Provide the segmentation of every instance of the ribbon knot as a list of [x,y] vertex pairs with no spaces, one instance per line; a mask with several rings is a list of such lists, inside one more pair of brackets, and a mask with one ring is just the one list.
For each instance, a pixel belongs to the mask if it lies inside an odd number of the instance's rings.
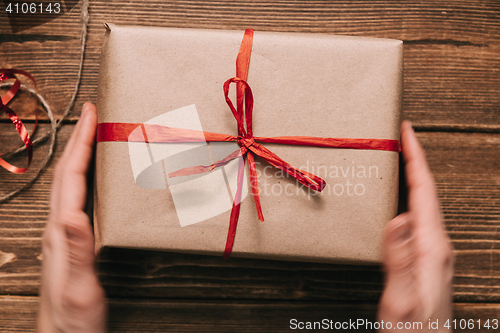
[[[262,158],[272,165],[284,171],[300,183],[313,190],[322,191],[327,184],[323,179],[305,171],[300,170],[290,165],[268,149],[257,143],[252,130],[253,94],[251,88],[245,80],[247,76],[253,35],[253,30],[248,29],[245,33],[236,64],[236,72],[237,76],[227,80],[223,85],[223,89],[226,101],[237,122],[238,128],[238,136],[236,140],[240,147],[240,152],[236,157],[233,153],[224,160],[216,162],[214,165],[219,165],[239,156],[243,157],[239,164],[238,174],[237,189],[234,199],[233,204],[226,247],[223,257],[227,259],[232,251],[239,214],[242,188],[243,184],[243,173],[246,160],[248,160],[251,190],[254,200],[259,220],[264,221],[260,200],[258,180],[255,162],[253,154]],[[229,96],[229,88],[231,83],[237,83],[237,107],[235,108]],[[258,139],[263,141],[267,138],[260,138]]]
[[237,141],[240,146],[240,147],[244,147],[248,149],[253,145],[256,144],[255,140],[253,137],[249,138],[246,138],[239,136]]

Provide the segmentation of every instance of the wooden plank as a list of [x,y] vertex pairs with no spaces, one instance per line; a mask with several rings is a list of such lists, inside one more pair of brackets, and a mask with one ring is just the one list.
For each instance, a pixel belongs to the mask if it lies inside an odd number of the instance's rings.
[[[111,249],[103,254],[99,261],[101,279],[110,296],[131,297],[296,300],[322,300],[377,302],[383,285],[383,277],[379,267],[316,264],[232,258],[227,261],[215,257],[132,250]],[[500,302],[500,244],[499,240],[500,218],[500,184],[498,152],[500,134],[459,133],[427,133],[417,133],[427,152],[428,159],[436,179],[448,231],[456,249],[457,258],[455,280],[455,302]],[[29,190],[5,203],[0,205],[0,251],[14,254],[18,260],[6,263],[0,267],[0,294],[34,295],[38,292],[40,272],[40,239],[48,213],[48,203],[55,162],[60,155],[74,125],[66,125],[60,130],[55,156],[47,169]],[[1,192],[19,184],[23,176],[10,174],[0,169]],[[9,142],[7,131],[8,124],[0,124],[0,142]],[[36,149],[35,168],[46,145]],[[46,131],[49,126],[41,125],[41,132]]]
[[428,160],[436,181],[447,230],[455,248],[456,259],[454,285],[454,291],[455,299],[459,301],[473,300],[478,301],[492,301],[499,298],[500,294],[499,268],[496,264],[499,255],[500,199],[500,162],[498,155],[500,144],[500,138],[499,134],[483,135],[478,135],[470,133],[418,133],[418,137],[426,152]]
[[[356,332],[376,332],[365,322],[370,321],[374,326],[377,308],[376,304],[337,304],[329,302],[276,302],[270,303],[242,301],[238,302],[220,301],[170,301],[150,299],[109,299],[109,309],[108,332],[251,332],[289,332],[291,328],[291,320],[295,318],[299,322],[322,322],[325,318],[331,324],[362,320]],[[36,324],[36,313],[38,305],[38,297],[8,297],[0,297],[0,332],[23,332],[33,330]],[[500,304],[462,304],[454,305],[454,317],[457,323],[457,332],[490,332],[496,330],[489,330],[482,325],[489,319],[490,326],[493,319],[499,319],[500,311]],[[472,320],[475,329],[460,329],[460,325]],[[479,320],[482,327],[478,328]]]
[[[258,30],[327,33],[400,39],[405,41],[405,88],[404,107],[405,117],[412,120],[417,128],[428,130],[500,131],[500,119],[497,114],[500,101],[500,5],[497,1],[441,1],[438,5],[433,1],[385,1],[374,3],[370,1],[284,1],[236,1],[226,0],[196,1],[181,0],[165,2],[157,0],[141,1],[140,6],[133,2],[118,0],[91,0],[90,5],[90,26],[82,82],[75,108],[69,119],[76,118],[83,102],[96,100],[100,48],[104,31],[102,21],[125,24],[194,28],[241,29],[252,27]],[[40,82],[39,89],[59,115],[65,109],[74,88],[79,56],[80,21],[80,4],[68,13],[49,22],[14,35],[4,13],[0,14],[0,67],[18,67],[30,71]],[[32,118],[32,114],[19,105],[20,114],[25,118]],[[21,100],[20,104],[25,105],[27,101]]]

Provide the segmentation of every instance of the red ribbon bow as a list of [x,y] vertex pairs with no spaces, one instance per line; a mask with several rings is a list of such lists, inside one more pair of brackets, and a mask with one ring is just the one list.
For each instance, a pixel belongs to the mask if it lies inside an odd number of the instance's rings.
[[[296,136],[276,137],[254,137],[252,127],[253,97],[251,89],[246,81],[248,72],[253,38],[253,29],[246,29],[236,62],[236,77],[229,79],[224,83],[223,88],[226,101],[237,122],[238,128],[238,137],[208,132],[202,132],[206,142],[220,141],[225,142],[234,141],[238,142],[240,149],[223,159],[208,166],[194,166],[169,173],[169,177],[175,177],[207,172],[224,165],[242,155],[238,168],[237,189],[233,203],[227,239],[223,257],[227,259],[232,251],[240,210],[240,205],[243,182],[244,166],[248,158],[251,190],[256,207],[259,220],[264,221],[260,200],[258,183],[254,155],[258,155],[272,165],[284,171],[302,184],[316,191],[322,191],[326,184],[324,180],[310,173],[295,168],[259,143],[271,143],[336,148],[365,149],[373,150],[400,151],[400,144],[399,140],[373,139],[329,138]],[[99,123],[97,130],[97,142],[108,141],[131,141],[144,142],[159,143],[200,142],[200,132],[157,125],[130,123]],[[237,83],[237,107],[235,108],[229,97],[229,87],[231,83]],[[139,126],[143,126],[143,134],[147,132],[147,136],[130,134]]]
[[[7,105],[19,90],[21,84],[14,74],[21,74],[27,77],[36,85],[35,79],[27,72],[25,71],[14,69],[0,69],[0,82],[9,79],[15,79],[14,83],[7,93],[0,99],[0,112],[5,112],[15,126],[18,133],[25,144],[28,155],[28,164],[25,169],[17,167],[0,158],[0,166],[13,173],[23,173],[27,171],[32,159],[32,142],[29,134],[26,128],[20,119],[13,110],[10,109]],[[38,117],[35,108],[35,124],[31,134],[33,134],[37,125]]]

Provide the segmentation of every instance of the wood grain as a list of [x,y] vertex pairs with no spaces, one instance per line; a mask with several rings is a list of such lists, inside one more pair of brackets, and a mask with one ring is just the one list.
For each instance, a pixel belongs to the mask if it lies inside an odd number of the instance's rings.
[[[153,299],[114,299],[109,301],[109,309],[108,332],[232,332],[271,332],[275,333],[284,332],[290,332],[290,322],[292,318],[302,322],[320,321],[327,319],[336,322],[347,322],[359,319],[375,323],[377,305],[343,304],[337,304],[329,302],[275,302],[271,303],[243,301],[238,302],[222,301],[161,301]],[[5,297],[0,297],[0,332],[20,332],[31,331],[35,328],[38,303],[38,297]],[[454,315],[458,329],[454,332],[491,332],[495,330],[482,327],[477,329],[479,319],[482,325],[488,320],[499,319],[500,305],[462,304],[454,304]],[[473,319],[476,329],[460,329],[460,322]],[[356,332],[376,332],[362,324]]]
[[[405,43],[405,78],[404,109],[405,117],[412,120],[417,128],[428,130],[481,131],[500,132],[500,3],[496,1],[442,1],[437,4],[433,1],[384,1],[374,3],[370,1],[246,1],[215,0],[207,1],[179,0],[166,2],[155,0],[141,1],[140,7],[135,2],[94,0],[90,4],[90,25],[82,81],[75,107],[70,119],[76,119],[83,102],[96,100],[100,47],[104,30],[101,23],[105,21],[124,24],[194,28],[234,29],[254,28],[258,30],[339,34],[402,39]],[[13,35],[5,14],[0,12],[0,67],[17,67],[30,71],[40,82],[39,90],[60,115],[65,109],[74,88],[79,56],[80,4],[68,13],[45,24]],[[21,107],[20,112],[25,119],[32,118],[32,114]],[[131,85],[133,77],[131,68]]]
[[[227,262],[218,257],[197,256],[148,251],[109,249],[99,258],[100,277],[109,295],[115,297],[141,297],[205,299],[240,299],[350,301],[377,302],[383,286],[383,276],[379,267],[371,267],[340,265],[330,265],[231,258]],[[498,152],[500,145],[500,135],[475,133],[432,133],[426,132],[417,134],[427,152],[427,156],[436,180],[448,232],[456,249],[457,259],[454,286],[455,290],[454,299],[459,302],[500,302],[500,249],[499,243],[500,217],[500,184]],[[55,157],[36,183],[27,191],[0,206],[0,250],[6,253],[14,253],[18,259],[0,267],[0,294],[36,295],[38,290],[40,271],[40,241],[48,211],[48,203],[55,162],[61,153],[74,125],[65,125],[59,133]],[[0,169],[0,180],[3,191],[19,184],[21,179]],[[7,141],[7,124],[0,124],[3,142]],[[35,170],[37,161],[46,147],[42,146],[36,149]],[[48,125],[42,125],[40,134],[47,129]]]
[[[160,1],[90,0],[90,19],[82,79],[76,102],[67,122],[74,124],[84,101],[96,101],[100,49],[104,32],[103,21],[121,24],[190,28],[238,29],[253,28],[264,31],[300,32],[394,38],[404,40],[404,118],[412,120],[424,147],[435,178],[448,232],[455,248],[456,258],[454,285],[455,314],[456,319],[489,320],[500,317],[500,158],[500,3],[496,0],[386,1],[266,0],[184,0]],[[358,318],[374,320],[378,301],[383,287],[383,273],[379,267],[317,264],[231,258],[228,262],[215,257],[120,249],[106,249],[98,261],[100,278],[110,299],[109,332],[201,331],[206,332],[289,332],[289,320],[294,317],[304,321],[328,319],[343,320]],[[74,125],[64,125],[59,134],[54,158],[29,190],[0,205],[0,295],[25,295],[21,296],[0,296],[0,332],[32,331],[35,325],[41,264],[41,238],[49,211],[48,204],[55,163],[60,156]],[[31,72],[38,81],[38,89],[59,116],[64,111],[75,88],[78,67],[81,28],[79,3],[69,12],[41,25],[13,33],[4,11],[0,10],[0,68],[20,68]],[[46,142],[36,147],[34,162],[27,175],[13,175],[0,169],[0,195],[22,185],[37,168],[48,147]],[[43,109],[33,96],[23,91],[10,105],[32,127],[34,107],[46,119]],[[0,114],[0,154],[22,144],[9,121]],[[9,159],[20,166],[26,164],[26,154]],[[49,126],[41,124],[37,136],[47,131]],[[477,328],[456,331],[487,332]],[[131,85],[135,74],[131,68]]]

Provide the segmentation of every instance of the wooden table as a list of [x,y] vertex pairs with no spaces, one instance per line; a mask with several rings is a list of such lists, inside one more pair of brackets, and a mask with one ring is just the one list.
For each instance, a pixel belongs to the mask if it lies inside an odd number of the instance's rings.
[[[259,30],[325,33],[404,39],[405,64],[404,118],[411,120],[424,147],[436,181],[448,231],[455,247],[456,263],[454,286],[455,317],[459,319],[500,319],[500,4],[497,0],[481,1],[297,1],[173,0],[113,1],[91,0],[89,26],[82,81],[73,111],[58,134],[55,155],[33,186],[0,206],[0,332],[29,331],[35,327],[41,264],[41,237],[49,210],[48,203],[54,167],[63,150],[85,100],[96,101],[100,46],[104,32],[101,22],[158,26],[227,29],[255,28]],[[205,332],[288,332],[290,319],[309,321],[324,319],[343,320],[362,318],[374,320],[383,284],[383,276],[380,267],[370,267],[236,259],[226,261],[213,257],[130,250],[108,250],[99,260],[100,277],[110,300],[110,332],[200,331]],[[3,7],[0,16],[0,68],[21,68],[37,77],[40,91],[59,116],[67,105],[74,89],[80,51],[80,3],[65,0],[69,12],[50,21],[13,34]],[[12,106],[31,127],[34,119],[30,107],[36,100],[22,92]],[[0,152],[19,143],[12,131],[12,125],[3,115],[0,119]],[[25,181],[29,175],[13,175],[2,169],[0,190],[3,194]],[[28,174],[35,172],[48,148],[46,143],[35,148],[35,161]],[[40,127],[37,136],[49,130],[46,121]]]

